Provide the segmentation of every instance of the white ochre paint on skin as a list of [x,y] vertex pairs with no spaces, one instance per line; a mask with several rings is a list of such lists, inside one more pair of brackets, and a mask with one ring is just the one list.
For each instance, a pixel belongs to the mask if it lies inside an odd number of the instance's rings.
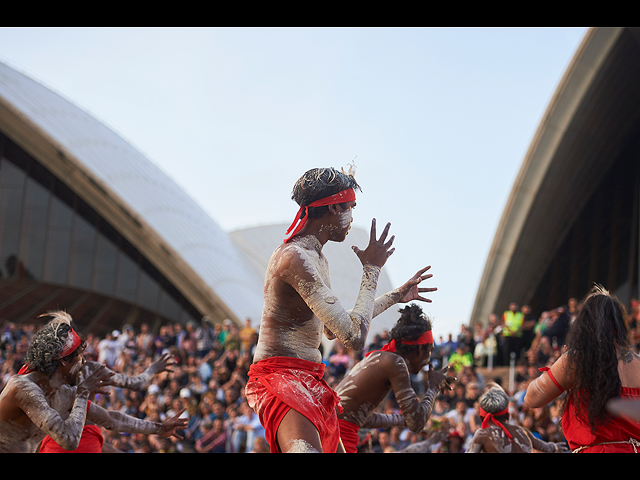
[[[362,350],[375,309],[376,300],[375,296],[380,268],[375,266],[364,266],[360,291],[355,306],[351,311],[347,311],[331,290],[328,262],[320,250],[322,246],[314,235],[293,238],[290,244],[278,247],[274,253],[266,275],[263,319],[268,318],[276,321],[261,321],[259,341],[255,357],[260,359],[275,356],[285,356],[301,358],[318,363],[322,360],[319,347],[325,325],[348,348]],[[302,322],[297,318],[288,318],[278,307],[269,284],[277,271],[292,278],[289,282],[297,291],[315,316],[312,320]],[[299,273],[283,268],[287,255],[296,255],[304,271]],[[289,251],[279,256],[277,262],[273,259],[285,247]]]
[[[331,290],[328,262],[322,252],[322,245],[314,235],[296,236],[291,241],[276,248],[270,260],[265,277],[264,304],[258,343],[254,357],[255,361],[277,356],[299,358],[320,364],[322,358],[319,348],[326,327],[345,347],[358,351],[363,349],[372,319],[402,299],[402,295],[398,289],[376,298],[376,292],[380,271],[380,267],[369,265],[364,266],[359,293],[353,309],[347,311]],[[278,297],[290,285],[300,296],[308,310],[297,310],[293,307],[280,303]],[[309,402],[316,402],[313,389],[309,390],[308,383],[290,380],[287,387],[299,392],[301,398]],[[363,405],[355,415],[359,424],[370,416],[377,405]],[[310,451],[314,448],[301,438],[284,450],[297,451]],[[341,214],[337,228],[348,229],[352,220],[352,213],[350,209]],[[378,362],[380,356],[372,355],[369,361],[357,368],[365,368]],[[259,415],[263,407],[259,398],[252,407]],[[347,395],[348,388],[342,394]],[[248,390],[246,396],[252,396]]]
[[[430,418],[438,386],[430,385],[427,389],[422,400],[419,400],[414,390],[410,387],[394,392],[403,415],[373,414],[379,404],[369,401],[363,402],[354,410],[344,412],[342,418],[364,428],[385,428],[391,425],[406,425],[411,431],[416,432],[422,430],[426,422]],[[377,350],[356,364],[338,387],[336,391],[342,404],[347,405],[352,398],[349,394],[357,388],[353,379],[362,371],[378,364],[383,353]],[[407,369],[404,359],[396,354],[394,360],[401,369]]]
[[314,448],[311,444],[306,441],[301,439],[300,439],[290,441],[287,445],[287,453],[319,453],[317,449]]

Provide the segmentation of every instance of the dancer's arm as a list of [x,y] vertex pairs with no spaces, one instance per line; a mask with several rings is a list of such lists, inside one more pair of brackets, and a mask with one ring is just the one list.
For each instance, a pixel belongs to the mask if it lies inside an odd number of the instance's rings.
[[[176,363],[174,358],[171,353],[166,352],[162,357],[152,364],[143,372],[134,376],[128,376],[118,372],[114,372],[113,381],[115,386],[141,392],[145,387],[154,376],[162,372],[172,372],[172,368],[168,368]],[[87,363],[86,368],[91,372],[101,365],[99,362],[92,361]]]
[[374,309],[376,289],[381,268],[394,250],[390,248],[393,241],[393,237],[386,243],[386,238],[391,224],[387,224],[380,238],[376,239],[375,219],[372,223],[370,242],[365,250],[353,247],[363,266],[363,274],[359,293],[354,307],[351,311],[347,311],[321,276],[317,265],[311,264],[303,257],[296,258],[292,255],[288,261],[301,263],[292,270],[301,273],[291,284],[316,316],[333,335],[338,338],[345,347],[358,351],[364,348]]
[[571,382],[566,369],[567,358],[565,354],[558,359],[552,366],[549,371],[544,372],[530,383],[525,394],[524,403],[528,408],[539,408],[545,406],[564,392]]
[[408,303],[417,300],[431,303],[431,300],[422,296],[421,293],[437,291],[437,287],[425,288],[419,288],[418,285],[423,281],[434,276],[431,274],[424,275],[424,273],[432,267],[428,266],[420,270],[405,283],[401,286],[376,298],[373,313],[374,318],[392,306],[398,303]]
[[20,381],[19,387],[15,391],[16,404],[21,408],[35,425],[48,435],[65,450],[74,450],[78,448],[86,418],[88,405],[90,396],[98,393],[108,395],[108,391],[103,389],[111,384],[112,373],[103,366],[88,377],[76,387],[65,385],[61,386],[57,393],[60,399],[72,406],[69,416],[65,419],[54,409],[50,406],[41,388],[34,382],[27,378],[22,379],[18,377]]
[[405,426],[406,422],[404,416],[400,414],[389,414],[373,413],[366,419],[361,428],[374,429],[386,429],[395,426]]
[[179,418],[184,411],[184,409],[172,417],[167,419],[162,422],[151,422],[127,415],[117,411],[107,410],[95,404],[92,404],[88,414],[87,419],[109,430],[128,433],[157,434],[166,437],[171,435],[181,438],[175,431],[187,428],[188,419]]

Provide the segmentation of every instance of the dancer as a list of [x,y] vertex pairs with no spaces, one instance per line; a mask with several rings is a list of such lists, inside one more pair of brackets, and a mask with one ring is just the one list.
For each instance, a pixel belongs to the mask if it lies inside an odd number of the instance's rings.
[[525,405],[532,408],[544,406],[562,394],[565,400],[562,423],[563,433],[572,451],[593,453],[606,452],[636,452],[640,443],[640,423],[622,416],[615,417],[607,409],[608,402],[621,397],[630,401],[640,399],[640,358],[630,347],[626,311],[617,299],[600,286],[596,286],[587,296],[580,311],[571,326],[567,336],[566,351],[550,368],[543,369],[543,374],[531,382],[524,399]]
[[[174,357],[169,353],[165,353],[162,357],[148,367],[144,372],[132,377],[116,372],[111,371],[107,366],[105,370],[112,374],[111,379],[113,386],[138,391],[142,391],[151,379],[159,373],[173,371],[170,367],[176,363]],[[86,453],[116,452],[117,450],[109,444],[105,444],[101,429],[88,419],[86,419],[78,448],[71,451]],[[64,453],[69,451],[60,446],[50,435],[46,435],[42,442],[39,451],[41,453]],[[94,372],[105,366],[97,361],[86,361],[81,369],[80,380],[89,376]],[[93,394],[89,399],[90,402],[95,400]]]
[[176,428],[184,428],[187,422],[174,417],[159,423],[143,421],[117,412],[108,411],[89,401],[89,396],[97,394],[108,395],[107,387],[113,384],[112,373],[102,366],[82,381],[77,381],[84,361],[83,352],[86,344],[70,326],[71,318],[63,312],[57,312],[52,320],[35,334],[26,353],[26,363],[17,374],[11,377],[0,395],[0,452],[26,453],[37,451],[38,445],[47,434],[66,450],[73,450],[78,447],[86,418],[108,429],[132,433],[159,434],[163,436],[174,436]]
[[565,453],[569,450],[564,442],[557,443],[545,442],[535,436],[527,429],[521,426],[507,423],[509,419],[509,398],[505,391],[497,384],[491,382],[479,400],[481,410],[480,415],[483,419],[482,425],[474,434],[466,453],[531,453],[535,450],[544,453]]
[[[455,377],[447,376],[450,366],[436,372],[431,365],[428,374],[428,385],[422,401],[419,399],[411,384],[410,374],[418,374],[429,362],[434,346],[430,320],[425,317],[419,305],[411,304],[400,310],[401,316],[390,333],[391,341],[380,350],[370,352],[362,361],[358,362],[339,384],[336,390],[344,411],[338,415],[342,442],[347,453],[357,453],[358,431],[362,428],[383,429],[398,425],[407,427],[413,432],[421,432],[430,417],[436,394],[451,389],[449,382],[456,381]],[[392,390],[403,414],[384,414],[373,412]]]
[[328,267],[322,248],[329,241],[343,242],[349,230],[355,205],[355,190],[360,188],[352,175],[329,168],[308,170],[294,185],[292,197],[300,206],[298,216],[287,232],[288,238],[274,251],[267,268],[264,291],[265,300],[257,345],[246,388],[247,399],[261,419],[272,452],[294,452],[299,451],[336,452],[340,444],[336,413],[337,395],[323,380],[324,366],[319,349],[323,332],[330,338],[338,338],[345,347],[359,351],[364,347],[371,319],[395,303],[415,300],[430,301],[419,295],[435,288],[418,288],[418,283],[432,275],[422,276],[429,267],[422,269],[403,286],[376,299],[375,295],[380,270],[392,253],[393,236],[387,241],[390,225],[386,226],[378,239],[375,218],[372,222],[369,244],[364,250],[352,246],[363,267],[362,282],[356,304],[351,311],[346,311],[331,289]]

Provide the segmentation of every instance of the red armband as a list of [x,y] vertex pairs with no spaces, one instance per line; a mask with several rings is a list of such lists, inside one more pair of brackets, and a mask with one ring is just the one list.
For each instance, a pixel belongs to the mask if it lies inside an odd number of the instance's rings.
[[564,392],[565,389],[562,387],[560,385],[553,376],[549,367],[541,367],[543,368],[539,368],[539,371],[547,373],[553,382],[558,388],[561,392]]

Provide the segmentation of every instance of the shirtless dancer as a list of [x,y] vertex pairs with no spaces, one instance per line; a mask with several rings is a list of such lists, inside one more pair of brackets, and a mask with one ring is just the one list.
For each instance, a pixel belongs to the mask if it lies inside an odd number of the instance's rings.
[[568,453],[568,446],[564,443],[551,443],[540,440],[524,427],[507,423],[509,416],[508,406],[509,399],[505,391],[499,385],[492,383],[487,388],[479,400],[483,420],[481,428],[476,431],[466,453],[531,453],[535,450],[544,453]]
[[342,451],[336,413],[338,395],[323,381],[324,367],[319,349],[323,332],[330,338],[337,338],[345,347],[358,351],[363,349],[372,318],[396,303],[417,300],[430,301],[421,297],[420,293],[436,290],[418,288],[428,267],[420,271],[403,286],[376,299],[375,295],[380,270],[392,252],[393,237],[387,241],[390,224],[386,226],[378,240],[375,218],[372,222],[369,244],[364,251],[352,246],[363,266],[363,276],[359,294],[353,309],[347,312],[331,289],[327,261],[321,249],[329,241],[344,242],[352,220],[352,211],[355,206],[355,190],[360,188],[352,175],[327,168],[309,170],[294,185],[292,197],[300,206],[298,217],[287,232],[288,238],[274,251],[267,269],[264,291],[265,300],[257,346],[246,389],[248,402],[259,416],[272,452],[331,452]]
[[89,401],[90,396],[96,394],[109,395],[105,388],[113,384],[112,372],[107,371],[103,366],[79,383],[78,377],[84,361],[83,352],[86,344],[70,326],[71,318],[63,312],[57,312],[51,321],[35,334],[26,355],[27,364],[15,375],[11,377],[0,395],[0,452],[28,453],[37,451],[38,445],[47,434],[66,450],[75,450],[78,446],[86,419],[111,430],[133,433],[174,435],[176,429],[186,428],[186,420],[179,419],[178,415],[161,423],[143,421],[114,411],[108,411]]
[[[159,373],[172,371],[170,367],[176,363],[174,357],[169,353],[165,353],[162,357],[148,367],[144,372],[132,377],[117,372],[113,372],[107,367],[103,369],[112,374],[111,380],[115,387],[137,391],[142,391],[153,377]],[[87,419],[84,426],[79,446],[74,452],[91,453],[99,453],[103,452],[114,453],[119,451],[108,444],[105,444],[101,429],[91,421]],[[48,434],[43,440],[39,452],[42,453],[63,453],[67,452],[51,438]],[[105,367],[101,363],[94,361],[86,361],[81,370],[80,379],[90,376],[94,372]],[[93,394],[88,401],[93,401],[95,396]]]
[[[451,389],[449,382],[455,381],[455,377],[447,377],[450,366],[436,373],[431,367],[428,373],[428,387],[422,400],[419,399],[411,384],[410,374],[418,374],[429,362],[434,346],[431,323],[424,315],[421,308],[414,303],[400,310],[401,316],[390,333],[391,341],[381,350],[371,352],[350,371],[336,388],[343,409],[342,413],[338,415],[342,442],[347,453],[357,453],[358,434],[359,428],[383,429],[395,426],[407,426],[413,432],[420,432],[430,418],[435,396]],[[402,414],[383,414],[373,412],[392,390],[399,404]]]

